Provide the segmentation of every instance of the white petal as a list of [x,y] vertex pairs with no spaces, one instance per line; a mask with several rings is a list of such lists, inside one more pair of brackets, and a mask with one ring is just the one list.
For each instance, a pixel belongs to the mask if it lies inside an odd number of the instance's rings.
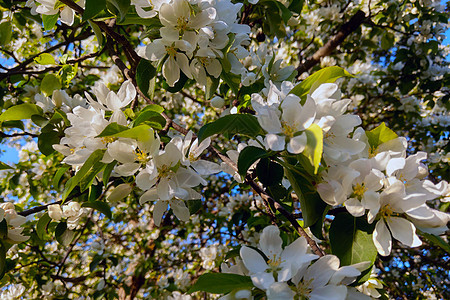
[[387,219],[388,226],[391,231],[393,237],[397,240],[406,245],[410,247],[416,247],[421,245],[422,243],[418,237],[415,232],[415,226],[409,221],[405,219],[397,217],[392,217]]
[[168,201],[157,201],[154,206],[153,213],[153,219],[156,226],[159,226],[161,222],[163,214],[167,209],[168,205]]
[[309,296],[309,300],[331,300],[329,299],[338,300],[344,300],[346,299],[347,291],[347,287],[343,286],[328,285],[323,287],[319,288],[313,290]]
[[391,235],[383,219],[382,219],[377,222],[375,229],[373,233],[373,241],[377,249],[379,254],[383,256],[388,256],[390,253],[392,248],[392,244]]
[[255,250],[246,246],[243,246],[240,251],[240,255],[245,266],[250,272],[252,274],[257,273],[264,272],[268,267],[263,257]]
[[290,139],[287,149],[290,153],[297,154],[302,153],[305,148],[307,144],[307,135],[304,133],[301,134]]
[[163,66],[162,71],[163,75],[166,80],[168,85],[171,87],[173,87],[175,83],[179,80],[180,76],[180,69],[178,65],[175,61],[174,57],[170,56],[169,57],[165,62]]
[[269,288],[266,293],[267,295],[267,299],[270,300],[293,300],[295,295],[289,285],[283,282],[274,282]]
[[270,133],[266,135],[265,142],[271,150],[276,151],[280,151],[284,150],[285,144],[285,138],[282,136],[281,136],[274,134]]
[[270,259],[278,258],[281,254],[282,250],[282,241],[278,227],[273,225],[265,227],[260,238],[259,244],[261,249],[266,256]]

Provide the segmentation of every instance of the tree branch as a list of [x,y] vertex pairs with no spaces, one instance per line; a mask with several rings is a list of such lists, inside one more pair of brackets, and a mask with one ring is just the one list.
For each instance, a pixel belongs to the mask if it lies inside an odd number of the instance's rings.
[[333,37],[322,47],[309,59],[304,62],[297,67],[298,77],[302,74],[307,71],[320,62],[321,58],[330,55],[345,39],[349,35],[357,29],[366,19],[365,13],[359,9],[352,17],[349,21],[343,24],[337,34]]

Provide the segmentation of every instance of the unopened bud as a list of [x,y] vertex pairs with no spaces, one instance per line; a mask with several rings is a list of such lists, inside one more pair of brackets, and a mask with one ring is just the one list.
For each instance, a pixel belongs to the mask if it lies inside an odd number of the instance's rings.
[[211,99],[211,106],[215,107],[216,108],[222,108],[225,104],[225,102],[223,98],[218,96],[216,96]]

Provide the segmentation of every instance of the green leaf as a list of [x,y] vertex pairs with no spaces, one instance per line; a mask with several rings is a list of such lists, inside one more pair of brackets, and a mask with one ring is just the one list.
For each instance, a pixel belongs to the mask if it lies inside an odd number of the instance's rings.
[[120,19],[119,17],[119,21],[123,21],[129,9],[130,5],[130,0],[107,0],[118,12]]
[[109,180],[111,174],[113,170],[117,163],[117,161],[113,161],[106,166],[104,171],[103,174],[102,178],[104,186],[106,186]]
[[164,89],[172,93],[176,93],[180,91],[184,86],[188,79],[188,78],[181,70],[180,72],[180,76],[179,80],[175,83],[173,87],[170,87],[165,80],[163,81],[162,85]]
[[108,124],[105,128],[97,137],[108,137],[121,132],[129,129],[128,127],[121,125],[120,125],[115,122]]
[[268,159],[264,157],[265,158],[261,158],[256,168],[256,174],[261,183],[262,183],[266,186],[273,186],[281,182],[284,174],[283,167],[279,164]]
[[152,29],[158,29],[162,27],[162,25],[159,19],[160,18],[143,18],[139,17],[137,13],[130,11],[129,11],[125,17],[125,19],[116,23],[119,25],[144,25]]
[[366,134],[368,138],[369,145],[370,145],[372,149],[376,149],[380,145],[386,142],[394,139],[398,137],[398,135],[393,131],[386,126],[384,122],[374,129],[370,131],[366,131]]
[[305,227],[309,227],[316,223],[322,216],[324,212],[328,205],[322,200],[317,192],[316,188],[309,182],[304,177],[310,178],[310,174],[306,174],[296,168],[292,167],[293,168],[285,168],[284,173],[290,182],[292,187],[299,198],[299,200]]
[[[128,128],[119,132],[115,133],[108,133],[114,131],[112,130],[107,130],[110,132],[105,132],[105,130],[110,126],[109,124],[102,133],[98,136],[96,137],[106,137],[104,136],[117,137],[130,138],[145,142],[146,141],[154,134],[153,130],[150,126],[143,124],[132,128]],[[122,126],[120,125],[116,124],[118,125],[116,126]]]
[[6,254],[8,249],[7,248],[4,244],[4,242],[0,240],[0,278],[1,280],[4,276],[6,271]]
[[53,91],[56,90],[61,89],[62,85],[60,80],[56,75],[52,74],[47,74],[43,79],[40,86],[41,91],[47,96],[51,96]]
[[[372,236],[374,228],[374,224],[368,224],[365,217],[356,218],[346,212],[337,215],[331,224],[329,232],[331,249],[333,254],[339,257],[342,266],[350,265],[366,261],[371,263],[368,269],[371,268],[377,257],[377,250],[373,242]],[[370,276],[370,272],[368,272],[359,280],[362,284]]]
[[87,189],[92,185],[94,180],[98,173],[102,172],[106,166],[106,164],[100,162],[96,162],[92,167],[82,179],[79,184],[80,187],[80,191],[83,192]]
[[88,20],[89,25],[91,26],[97,39],[98,44],[101,45],[103,44],[103,35],[101,30],[98,25],[93,22],[90,20]]
[[232,115],[227,115],[213,122],[207,124],[202,127],[199,131],[198,135],[199,143],[205,139],[215,134],[222,134],[227,135],[230,137],[236,134],[240,134],[249,136],[255,138],[259,135],[264,133],[255,116],[248,114],[230,114]]
[[285,24],[286,22],[287,24],[288,20],[292,17],[292,14],[290,10],[282,3],[278,1],[273,2],[276,4],[281,12],[281,16]]
[[269,157],[270,153],[263,149],[258,147],[252,146],[248,146],[242,150],[239,154],[239,156],[237,164],[239,173],[241,176],[245,176],[250,166],[259,159],[265,157]]
[[150,98],[150,82],[156,75],[156,68],[152,65],[150,61],[145,59],[141,59],[137,67],[136,74],[136,81],[139,88],[145,95],[146,96]]
[[209,293],[220,294],[225,294],[230,292],[236,289],[242,289],[246,288],[251,289],[253,285],[250,277],[235,274],[225,273],[207,273],[200,276],[195,284],[189,289],[188,293],[192,293],[198,291],[204,291]]
[[327,67],[316,72],[308,77],[300,83],[295,86],[290,92],[290,94],[294,94],[303,99],[305,99],[308,93],[313,93],[315,89],[324,83],[330,83],[335,82],[338,78],[345,77],[355,77],[344,69],[336,66],[330,66],[332,67]]
[[61,82],[64,87],[68,87],[73,78],[76,76],[78,69],[78,64],[73,65],[75,66],[69,65],[65,65],[59,70],[58,74]]
[[0,170],[10,169],[14,169],[13,168],[6,164],[2,162],[0,162]]
[[0,223],[0,240],[3,240],[7,238],[8,232],[8,225],[6,219],[3,219]]
[[161,106],[156,104],[150,104],[143,108],[138,114],[138,115],[145,112],[146,111],[153,111],[158,113],[162,113],[164,110],[165,109]]
[[36,105],[34,104],[26,103],[22,103],[24,104],[15,105],[9,108],[4,112],[0,115],[0,121],[8,121],[15,120],[30,119],[32,115],[37,115],[35,114],[41,115],[42,113],[42,109]]
[[104,149],[97,149],[92,153],[77,173],[67,182],[62,196],[62,200],[64,201],[68,196],[71,192],[78,184],[94,165],[102,159],[105,151]]
[[288,9],[298,14],[300,14],[302,10],[304,2],[304,0],[292,0],[292,1],[288,7]]
[[101,201],[95,201],[93,202],[86,202],[82,204],[82,207],[87,207],[92,208],[99,211],[110,219],[112,219],[112,216],[111,209],[108,203]]
[[220,79],[219,78],[215,78],[211,76],[207,76],[206,80],[205,95],[206,99],[204,100],[208,100],[212,98],[218,87]]
[[69,245],[72,241],[75,235],[75,232],[71,230],[67,229],[67,225],[66,222],[60,222],[55,229],[55,237],[58,242],[59,243],[63,246],[65,247]]
[[62,177],[67,171],[70,167],[71,166],[66,165],[65,166],[61,166],[56,173],[53,179],[52,184],[55,189],[57,189],[58,188]]
[[435,235],[424,232],[416,228],[417,233],[424,237],[431,242],[437,246],[441,248],[448,253],[450,253],[450,247],[449,243],[444,240],[440,237]]
[[55,59],[54,58],[51,54],[47,53],[42,53],[42,54],[35,58],[34,60],[37,64],[44,65],[55,65],[56,63]]
[[85,9],[82,18],[83,22],[84,21],[91,19],[101,12],[103,10],[106,8],[106,0],[86,0],[85,5]]
[[38,138],[38,147],[42,154],[46,155],[47,156],[55,152],[55,149],[51,146],[57,143],[58,145],[60,141],[60,137],[58,132],[54,131],[48,131],[50,132],[45,132],[40,134]]
[[220,76],[223,81],[230,87],[235,95],[238,95],[239,93],[239,89],[240,83],[241,81],[239,76],[233,75],[233,74],[229,72],[225,72],[225,70],[223,64],[224,64],[222,61],[222,72]]
[[314,168],[314,174],[317,174],[318,169],[322,158],[323,150],[323,132],[319,125],[313,123],[309,128],[304,131],[307,137],[307,144],[302,154],[308,158],[311,164]]
[[44,27],[44,30],[51,30],[55,26],[57,21],[59,17],[59,13],[58,13],[54,15],[41,15]]
[[47,232],[47,227],[48,225],[51,221],[52,220],[48,214],[49,213],[45,213],[45,214],[41,216],[36,225],[36,233],[39,238],[39,239],[44,240],[45,233]]
[[144,123],[156,129],[160,130],[165,127],[166,122],[165,118],[159,113],[151,110],[147,110],[145,111],[140,113],[134,122],[134,126],[136,126],[142,123]]
[[200,209],[202,206],[202,201],[200,199],[196,199],[194,200],[190,200],[186,201],[186,204],[188,208],[191,215],[197,213]]
[[0,23],[0,46],[4,46],[9,44],[11,40],[12,36],[12,26],[11,22],[2,22],[4,23]]

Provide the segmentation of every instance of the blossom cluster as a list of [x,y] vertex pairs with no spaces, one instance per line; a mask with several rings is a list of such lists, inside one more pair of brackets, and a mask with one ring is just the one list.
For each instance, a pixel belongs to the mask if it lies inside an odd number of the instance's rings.
[[[206,182],[202,177],[211,174],[220,172],[220,165],[200,159],[200,155],[210,145],[210,139],[206,139],[198,145],[198,139],[194,139],[191,131],[184,137],[175,137],[162,148],[159,136],[150,127],[141,135],[137,138],[115,137],[98,137],[108,125],[114,123],[124,126],[129,125],[127,118],[121,109],[126,106],[136,97],[136,91],[131,81],[125,81],[117,93],[111,91],[102,83],[97,83],[93,90],[97,101],[87,94],[88,107],[78,106],[74,108],[72,113],[68,113],[67,117],[72,125],[65,130],[65,135],[58,144],[52,145],[55,149],[66,156],[62,162],[75,167],[81,167],[96,150],[105,150],[101,162],[108,164],[116,161],[112,176],[135,177],[135,185],[145,192],[140,198],[140,204],[150,201],[157,201],[153,211],[155,224],[159,225],[163,214],[166,210],[169,204],[177,217],[185,222],[189,217],[189,211],[183,200],[201,199],[201,195],[192,188],[201,184],[205,186]],[[122,184],[111,198],[114,202],[128,195],[132,189],[129,184]],[[61,214],[57,212],[57,219]]]
[[241,3],[234,4],[228,0],[213,1],[179,0],[173,0],[157,5],[152,8],[159,11],[159,19],[163,25],[160,29],[161,38],[154,40],[146,46],[144,56],[151,61],[163,61],[162,73],[169,86],[173,86],[180,78],[180,69],[189,79],[194,79],[205,87],[207,75],[218,78],[222,71],[222,65],[219,59],[224,59],[225,55],[223,51],[230,42],[230,36],[234,35],[234,39],[227,54],[227,59],[232,66],[241,63],[237,60],[245,57],[248,53],[241,47],[249,38],[250,28],[246,25],[237,24],[237,15],[242,7]]
[[[230,266],[222,263],[222,272],[250,276],[254,286],[266,292],[267,299],[281,299],[285,300],[304,297],[308,299],[323,299],[332,295],[332,299],[347,299],[351,296],[360,299],[368,299],[368,297],[353,288],[347,286],[354,282],[367,265],[363,263],[350,266],[340,266],[339,258],[333,255],[318,256],[312,253],[305,238],[301,236],[283,249],[283,244],[278,227],[271,225],[263,229],[257,249],[246,246],[242,246],[240,250],[240,259],[237,264]],[[253,299],[250,292],[245,290],[236,290],[220,299]]]
[[26,221],[26,217],[19,215],[16,211],[13,203],[9,202],[5,202],[0,204],[0,222],[6,221],[7,235],[3,238],[8,242],[12,244],[20,243],[28,240],[30,236],[24,236],[21,231],[25,228],[21,227]]

